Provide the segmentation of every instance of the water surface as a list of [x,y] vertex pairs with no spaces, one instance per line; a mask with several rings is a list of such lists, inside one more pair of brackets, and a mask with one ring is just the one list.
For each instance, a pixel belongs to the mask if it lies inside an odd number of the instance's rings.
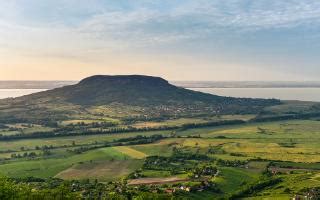
[[[316,101],[320,102],[320,88],[191,88],[194,90],[217,95],[224,96],[237,97],[260,98],[275,98],[283,100],[291,100],[312,101]],[[17,97],[34,93],[44,91],[47,89],[0,89],[0,99],[8,98]]]
[[44,89],[0,89],[0,99],[9,98],[19,97],[22,96],[30,94],[39,92],[44,91],[46,90]]
[[222,96],[237,97],[260,98],[274,98],[284,100],[292,100],[311,101],[315,101],[320,102],[320,88],[192,88],[192,90],[200,91],[202,92],[219,95]]

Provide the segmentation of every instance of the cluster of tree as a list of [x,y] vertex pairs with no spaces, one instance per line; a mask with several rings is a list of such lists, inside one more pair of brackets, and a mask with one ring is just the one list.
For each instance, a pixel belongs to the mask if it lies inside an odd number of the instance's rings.
[[249,121],[254,122],[266,122],[277,121],[288,120],[305,119],[310,119],[320,117],[320,112],[313,112],[309,113],[304,113],[292,114],[288,114],[272,116],[266,116],[262,115],[262,114],[251,120]]
[[52,145],[48,146],[49,145],[45,145],[40,147],[39,146],[35,146],[35,149],[38,150],[47,150],[56,148]]
[[117,140],[115,140],[112,142],[105,142],[104,144],[100,145],[86,146],[82,146],[78,148],[76,148],[72,150],[68,150],[68,151],[79,154],[87,151],[95,149],[104,147],[121,146],[131,145],[148,144],[153,143],[162,139],[167,138],[160,135],[152,135],[148,137],[139,135],[138,136],[126,138],[122,138]]
[[232,152],[234,153],[230,153],[230,156],[241,157],[246,157],[246,155],[241,153],[236,153]]
[[235,192],[237,193],[231,195],[229,199],[240,199],[244,197],[247,197],[260,191],[268,187],[273,186],[282,182],[282,179],[280,178],[272,178],[263,176],[257,183],[249,185],[245,185],[239,192]]
[[[173,159],[169,158],[171,157],[155,156],[150,156],[149,158],[148,156],[144,163],[143,168],[143,169],[156,170],[163,170],[167,171],[169,170],[173,171],[181,168],[183,166],[179,165],[173,164]],[[182,169],[185,170],[185,169],[186,168]]]
[[218,170],[217,167],[210,165],[205,165],[203,166],[199,166],[195,167],[192,171],[192,174],[190,176],[193,178],[200,178],[202,176],[215,176]]
[[212,146],[210,145],[207,152],[209,154],[222,154],[226,153],[222,148],[222,146]]
[[126,177],[129,179],[136,179],[145,177],[143,174],[141,169],[139,169],[131,173]]
[[131,116],[125,117],[121,119],[126,124],[133,124],[139,122],[146,122],[150,121],[155,122],[161,122],[167,120],[172,119],[172,116],[168,115],[154,116],[142,115],[138,115],[140,116]]
[[205,155],[201,154],[194,153],[188,152],[184,152],[174,151],[173,155],[169,157],[157,156],[151,156],[146,159],[143,166],[143,169],[156,170],[170,171],[173,175],[181,173],[185,173],[188,172],[192,173],[192,171],[195,167],[194,161],[211,161],[212,159]]
[[33,187],[26,183],[20,182],[18,183],[12,180],[7,179],[2,177],[1,179],[0,177],[0,199],[6,200],[13,199],[13,200],[17,199],[26,200],[30,199],[53,200],[57,200],[55,199],[62,200],[71,200],[78,199],[80,198],[79,194],[75,193],[73,193],[70,189],[70,185],[66,183],[62,184],[55,188],[51,189],[48,188],[44,189]]
[[95,122],[89,123],[79,122],[74,124],[74,123],[69,124],[68,123],[67,128],[71,128],[69,129],[74,130],[78,127],[93,128],[107,128],[114,127],[118,125],[118,123],[112,122],[104,121],[102,122]]
[[21,154],[19,153],[15,153],[11,154],[11,158],[13,159],[20,158],[34,158],[38,157],[42,155],[43,156],[48,156],[52,155],[52,152],[51,151],[47,149],[43,149],[41,154],[38,154],[34,152],[25,152]]
[[171,161],[175,161],[188,160],[207,161],[210,161],[214,159],[212,158],[211,158],[206,155],[197,153],[189,152],[184,152],[183,150],[177,149],[173,152],[173,153],[171,157],[170,156]]
[[224,120],[222,121],[217,121],[201,123],[195,123],[185,124],[181,125],[181,128],[184,129],[198,128],[205,127],[223,126],[228,125],[235,125],[247,123],[245,121],[241,120]]
[[167,138],[159,134],[154,134],[156,135],[146,136],[138,135],[138,136],[126,138],[122,138],[114,141],[115,142],[125,143],[125,145],[133,145],[146,144],[153,143],[160,140]]
[[15,159],[16,158],[33,158],[37,157],[37,154],[34,152],[24,152],[23,154],[19,154],[15,153],[11,154],[11,158]]
[[217,164],[221,166],[236,167],[240,167],[245,165],[248,164],[248,161],[232,160],[226,160],[218,159],[217,162]]
[[77,153],[75,154],[79,154],[92,150],[99,148],[112,146],[108,144],[104,144],[106,145],[92,146],[82,146],[78,148],[72,149],[67,149],[68,152]]

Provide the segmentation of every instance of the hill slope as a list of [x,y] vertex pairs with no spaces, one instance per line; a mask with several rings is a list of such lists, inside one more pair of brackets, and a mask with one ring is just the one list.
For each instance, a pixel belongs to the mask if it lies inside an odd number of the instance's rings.
[[279,103],[279,101],[271,99],[256,99],[223,97],[189,90],[172,85],[167,81],[158,77],[142,76],[138,75],[124,76],[102,76],[100,75],[87,78],[74,85],[56,89],[28,96],[24,97],[33,99],[50,97],[57,99],[62,99],[67,102],[85,106],[100,105],[106,105],[112,103],[119,103],[128,105],[139,106],[179,105],[184,104],[205,104],[208,106],[214,106],[215,103],[222,104],[229,104],[248,105],[249,102],[252,106],[258,106],[273,105]]
[[0,117],[5,117],[28,118],[32,117],[37,118],[57,118],[61,117],[68,118],[68,115],[73,114],[81,115],[96,107],[112,109],[127,107],[138,109],[138,114],[158,115],[167,114],[165,115],[190,114],[224,114],[247,113],[257,113],[267,106],[280,104],[280,101],[272,99],[260,99],[238,98],[223,97],[189,90],[172,85],[167,81],[158,77],[142,76],[138,75],[124,76],[104,76],[100,75],[87,78],[74,85],[68,86],[13,99],[9,99],[0,101],[0,109],[2,110]]
[[221,99],[220,97],[216,96],[184,89],[172,85],[162,78],[136,75],[130,76],[95,76],[87,78],[79,82],[78,84],[57,89],[37,94],[36,98],[43,97],[61,98],[67,101],[75,104],[87,106],[94,105],[105,105],[116,102],[128,105],[139,106],[146,106],[165,105],[185,103],[195,103],[196,101],[203,102],[209,102]]

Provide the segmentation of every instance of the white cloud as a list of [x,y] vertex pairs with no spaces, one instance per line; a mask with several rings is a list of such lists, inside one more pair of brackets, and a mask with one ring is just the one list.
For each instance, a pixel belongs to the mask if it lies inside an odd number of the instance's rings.
[[[87,62],[106,60],[114,54],[119,55],[151,54],[161,48],[163,54],[169,53],[184,54],[190,47],[195,60],[200,59],[195,55],[204,54],[209,58],[207,62],[231,58],[238,62],[242,60],[241,56],[245,56],[246,64],[253,59],[259,59],[259,57],[267,57],[262,50],[253,58],[244,50],[249,47],[254,53],[257,46],[240,41],[244,38],[248,40],[249,36],[254,36],[261,40],[265,39],[259,34],[275,30],[280,32],[270,34],[266,43],[272,44],[278,42],[280,34],[290,33],[290,37],[299,44],[309,40],[309,44],[316,43],[319,38],[320,20],[320,1],[316,0],[140,0],[104,1],[68,0],[44,1],[36,0],[24,1],[0,1],[0,51],[18,55],[39,57],[56,57]],[[303,38],[296,38],[295,31],[299,31],[301,25],[304,29]],[[291,46],[274,47],[286,52]],[[311,28],[316,31],[308,32],[307,28]],[[192,49],[194,44],[199,46],[195,50]],[[314,47],[315,51],[319,51],[319,47]],[[316,59],[310,63],[319,63]],[[272,48],[265,51],[272,52]],[[188,57],[192,53],[184,55]],[[271,56],[276,57],[280,55]]]
[[168,43],[182,40],[183,41],[197,38],[208,37],[212,37],[227,28],[239,33],[248,31],[265,29],[292,28],[306,24],[311,26],[320,25],[320,2],[315,0],[311,1],[289,0],[258,0],[254,1],[248,0],[217,0],[213,1],[203,0],[197,1],[184,1],[187,3],[176,4],[174,8],[166,11],[156,9],[148,7],[141,7],[130,10],[123,10],[112,12],[107,12],[93,16],[79,25],[78,30],[90,34],[103,40],[109,39],[127,42],[132,45],[152,45],[160,43]]
[[[78,37],[112,43],[119,47],[119,41],[123,46],[130,45],[156,45],[160,43],[167,43],[205,37],[212,37],[227,28],[239,33],[249,30],[253,30],[283,28],[291,28],[304,24],[319,25],[320,19],[320,1],[316,0],[241,0],[199,0],[195,1],[189,0],[182,1],[174,0],[170,8],[160,9],[164,4],[169,3],[165,1],[122,1],[117,4],[125,4],[132,5],[125,9],[120,9],[114,5],[118,3],[109,1],[102,7],[101,2],[95,1],[90,2],[84,1],[67,1],[61,0],[56,3],[51,2],[52,10],[48,16],[46,14],[46,10],[40,10],[39,18],[39,23],[32,22],[37,20],[37,13],[29,13],[34,17],[24,16],[20,15],[29,15],[23,11],[25,7],[37,7],[37,3],[33,2],[32,6],[16,1],[16,3],[1,2],[0,10],[4,20],[12,25],[32,29],[37,28],[37,33],[47,33],[48,29],[60,30],[73,36],[78,35]],[[80,18],[70,25],[69,18]],[[2,27],[2,32],[11,32]],[[32,10],[38,10],[44,6],[42,1],[42,7]],[[56,16],[52,22],[52,15]],[[47,21],[42,19],[48,17]],[[24,32],[29,32],[25,28]],[[86,4],[87,10],[84,9]]]

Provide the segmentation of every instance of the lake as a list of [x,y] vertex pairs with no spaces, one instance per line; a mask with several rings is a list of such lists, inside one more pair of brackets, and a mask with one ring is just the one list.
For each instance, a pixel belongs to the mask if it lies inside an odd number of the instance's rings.
[[0,99],[8,98],[17,97],[30,94],[39,92],[44,91],[46,90],[44,89],[0,89]]
[[320,88],[192,88],[192,90],[200,91],[202,92],[219,95],[222,96],[237,97],[260,98],[274,98],[284,100],[292,100],[311,101],[315,101],[320,102]]
[[[222,96],[238,97],[259,98],[275,98],[283,100],[291,100],[312,101],[316,101],[320,102],[320,88],[191,88],[194,90]],[[17,97],[43,91],[46,89],[0,89],[0,99],[11,97]]]

